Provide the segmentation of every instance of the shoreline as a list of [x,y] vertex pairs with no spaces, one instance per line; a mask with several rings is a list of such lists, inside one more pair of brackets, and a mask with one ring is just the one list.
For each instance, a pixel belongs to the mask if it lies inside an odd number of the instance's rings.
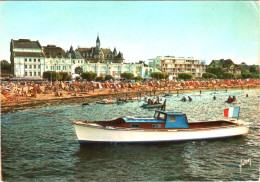
[[[50,106],[63,105],[76,104],[88,102],[94,102],[99,101],[105,99],[112,98],[110,97],[116,98],[117,96],[126,97],[126,95],[129,97],[138,98],[143,97],[145,94],[149,97],[151,97],[167,93],[169,92],[168,88],[167,90],[156,90],[155,94],[154,95],[154,91],[143,91],[145,90],[137,91],[124,92],[108,93],[101,93],[95,94],[89,95],[91,94],[82,93],[82,95],[71,97],[61,97],[46,99],[39,99],[29,100],[22,102],[7,104],[2,104],[1,102],[1,114],[5,114],[19,111],[29,109],[33,109],[45,107]],[[171,93],[176,95],[178,91],[179,94],[200,92],[200,90],[203,92],[215,91],[215,88],[217,92],[218,91],[233,90],[249,90],[248,88],[234,87],[223,88],[223,87],[218,88],[216,87],[207,87],[207,88],[185,89],[170,89]],[[259,87],[250,87],[250,89],[259,89]]]

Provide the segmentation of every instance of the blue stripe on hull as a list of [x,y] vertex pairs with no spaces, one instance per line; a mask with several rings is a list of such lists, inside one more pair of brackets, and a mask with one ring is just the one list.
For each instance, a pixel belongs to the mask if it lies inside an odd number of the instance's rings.
[[234,137],[239,137],[244,135],[236,135],[234,136],[219,137],[209,138],[192,139],[185,139],[181,140],[183,139],[177,140],[166,140],[150,141],[130,141],[118,142],[102,141],[91,141],[83,140],[79,140],[77,141],[81,144],[95,144],[93,143],[100,144],[104,144],[125,143],[125,144],[130,143],[157,143],[174,142],[181,142],[188,141],[205,140],[209,140],[222,139]]

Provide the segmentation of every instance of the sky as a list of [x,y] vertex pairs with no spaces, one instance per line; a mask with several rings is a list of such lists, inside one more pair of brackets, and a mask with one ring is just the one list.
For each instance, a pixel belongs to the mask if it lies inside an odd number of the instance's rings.
[[61,47],[65,50],[69,49],[71,45],[75,48],[82,47],[95,47],[97,35],[99,35],[102,48],[116,49],[122,52],[126,62],[136,62],[140,60],[147,61],[158,56],[192,57],[203,60],[208,64],[215,59],[231,59],[237,64],[244,62],[249,65],[254,64],[260,64],[260,28],[259,1],[143,1],[53,1],[40,1],[36,2],[32,1],[6,1],[0,3],[0,60],[10,60],[10,43],[11,39],[24,39],[39,40],[42,46],[52,44]]

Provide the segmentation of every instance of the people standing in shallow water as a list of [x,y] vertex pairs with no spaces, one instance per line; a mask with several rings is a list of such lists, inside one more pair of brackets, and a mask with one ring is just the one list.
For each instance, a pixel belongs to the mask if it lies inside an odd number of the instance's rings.
[[189,101],[192,101],[192,99],[189,95],[188,97]]
[[226,101],[227,102],[231,103],[232,101],[233,103],[233,99],[230,95]]
[[234,95],[232,101],[235,102],[236,101],[236,97]]
[[246,97],[248,97],[248,94],[246,94]]
[[181,100],[181,101],[186,102],[186,98],[184,96]]
[[216,96],[214,94],[213,100],[216,100]]

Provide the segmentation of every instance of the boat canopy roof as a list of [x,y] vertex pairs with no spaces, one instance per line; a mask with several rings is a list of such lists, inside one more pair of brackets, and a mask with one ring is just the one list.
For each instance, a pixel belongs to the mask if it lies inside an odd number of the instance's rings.
[[153,118],[138,118],[140,117],[136,118],[132,117],[130,118],[124,117],[126,118],[122,118],[126,121],[125,122],[129,123],[127,122],[132,123],[164,123],[165,121]]
[[154,112],[158,112],[170,115],[185,115],[185,113],[179,111],[171,110],[164,111],[162,110],[157,110]]

